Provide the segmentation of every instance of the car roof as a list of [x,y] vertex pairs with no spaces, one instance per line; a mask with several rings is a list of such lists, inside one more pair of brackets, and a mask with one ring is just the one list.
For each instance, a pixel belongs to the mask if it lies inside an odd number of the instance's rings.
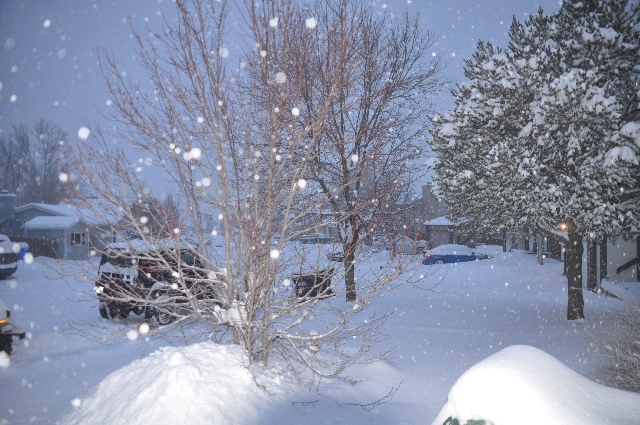
[[445,252],[450,252],[459,251],[456,253],[467,253],[472,251],[472,249],[468,247],[463,245],[453,244],[447,244],[443,245],[440,245],[434,248],[433,248],[432,252],[436,253]]

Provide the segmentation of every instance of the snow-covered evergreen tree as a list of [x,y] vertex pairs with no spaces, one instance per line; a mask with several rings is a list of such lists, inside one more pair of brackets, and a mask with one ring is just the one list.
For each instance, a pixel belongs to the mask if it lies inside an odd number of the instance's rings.
[[[466,75],[470,80],[454,91],[457,107],[440,117],[435,117],[436,126],[432,145],[439,158],[436,167],[440,195],[449,203],[452,220],[467,220],[473,229],[498,230],[519,225],[528,225],[566,238],[569,291],[568,319],[583,318],[582,277],[582,237],[597,239],[605,234],[614,234],[635,225],[638,216],[631,195],[636,189],[638,124],[625,119],[626,101],[630,96],[622,90],[633,77],[633,68],[638,60],[638,36],[633,28],[638,22],[638,8],[620,6],[617,1],[584,1],[567,1],[556,15],[546,17],[541,9],[523,25],[514,20],[510,32],[511,42],[506,52],[480,43],[474,59],[467,62]],[[559,231],[561,222],[567,225],[567,233]]]

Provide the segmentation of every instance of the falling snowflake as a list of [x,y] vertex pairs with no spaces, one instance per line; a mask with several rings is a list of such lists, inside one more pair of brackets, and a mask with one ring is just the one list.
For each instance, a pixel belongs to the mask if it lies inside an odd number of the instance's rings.
[[294,116],[298,116],[300,115],[300,111],[299,108],[295,107],[291,110],[291,112]]
[[9,50],[13,48],[14,47],[16,42],[15,38],[11,37],[5,41],[5,50]]
[[82,126],[78,131],[78,138],[81,140],[86,140],[89,136],[91,132],[89,128]]
[[299,179],[297,183],[297,185],[301,188],[305,188],[307,184],[307,181],[304,179]]
[[51,25],[51,21],[48,19],[46,19],[43,23],[43,27],[45,28],[49,28]]
[[225,58],[229,56],[229,51],[226,47],[222,47],[221,49],[220,47],[219,53],[220,57]]
[[201,150],[198,148],[193,148],[189,151],[184,153],[184,157],[186,161],[193,160],[199,160],[202,154]]
[[280,71],[281,72],[277,72],[275,76],[275,82],[278,84],[283,84],[286,82],[287,78],[286,74],[284,72]]
[[310,17],[305,20],[305,26],[309,29],[315,29],[317,25],[317,21],[314,17]]
[[269,22],[270,27],[275,28],[277,27],[279,23],[279,18],[277,17],[273,17]]
[[279,258],[280,254],[280,251],[276,249],[272,249],[270,253],[270,257],[273,259],[275,259]]

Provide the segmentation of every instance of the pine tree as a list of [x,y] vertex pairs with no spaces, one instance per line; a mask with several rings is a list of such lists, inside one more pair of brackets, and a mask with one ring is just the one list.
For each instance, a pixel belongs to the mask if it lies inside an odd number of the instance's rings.
[[[582,288],[582,236],[596,240],[606,234],[615,234],[637,222],[632,196],[636,185],[637,162],[635,141],[640,127],[633,122],[625,122],[625,100],[633,97],[621,90],[633,79],[633,67],[637,60],[638,35],[632,29],[638,21],[637,7],[626,9],[611,1],[589,2],[565,2],[557,15],[545,16],[541,9],[523,25],[515,20],[511,26],[509,50],[503,51],[481,43],[473,60],[467,62],[466,76],[471,80],[454,91],[456,108],[436,120],[433,147],[439,158],[436,168],[440,194],[451,207],[451,215],[454,220],[467,220],[473,228],[498,230],[519,225],[531,226],[566,238],[569,289],[568,320],[584,318]],[[566,225],[566,233],[559,230],[561,222]]]

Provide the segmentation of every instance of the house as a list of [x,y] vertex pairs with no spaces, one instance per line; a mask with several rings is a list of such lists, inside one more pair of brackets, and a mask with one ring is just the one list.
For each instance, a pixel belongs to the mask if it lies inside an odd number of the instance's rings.
[[626,238],[622,236],[616,237],[605,237],[596,250],[597,277],[600,282],[604,280],[624,282],[640,281],[640,238]]
[[472,246],[480,242],[480,239],[474,235],[470,235],[464,234],[458,231],[458,225],[452,222],[444,216],[440,216],[424,223],[426,237],[429,245],[432,248],[445,244],[456,244]]
[[444,216],[441,216],[425,222],[424,224],[426,237],[429,247],[433,248],[445,244],[453,243],[456,232],[456,225]]
[[54,205],[37,203],[31,203],[14,208],[10,218],[4,217],[3,224],[3,231],[15,240],[29,243],[34,255],[43,255],[70,260],[86,259],[90,255],[92,250],[102,250],[107,243],[115,242],[113,226],[118,220],[98,216],[92,211],[69,204]]

